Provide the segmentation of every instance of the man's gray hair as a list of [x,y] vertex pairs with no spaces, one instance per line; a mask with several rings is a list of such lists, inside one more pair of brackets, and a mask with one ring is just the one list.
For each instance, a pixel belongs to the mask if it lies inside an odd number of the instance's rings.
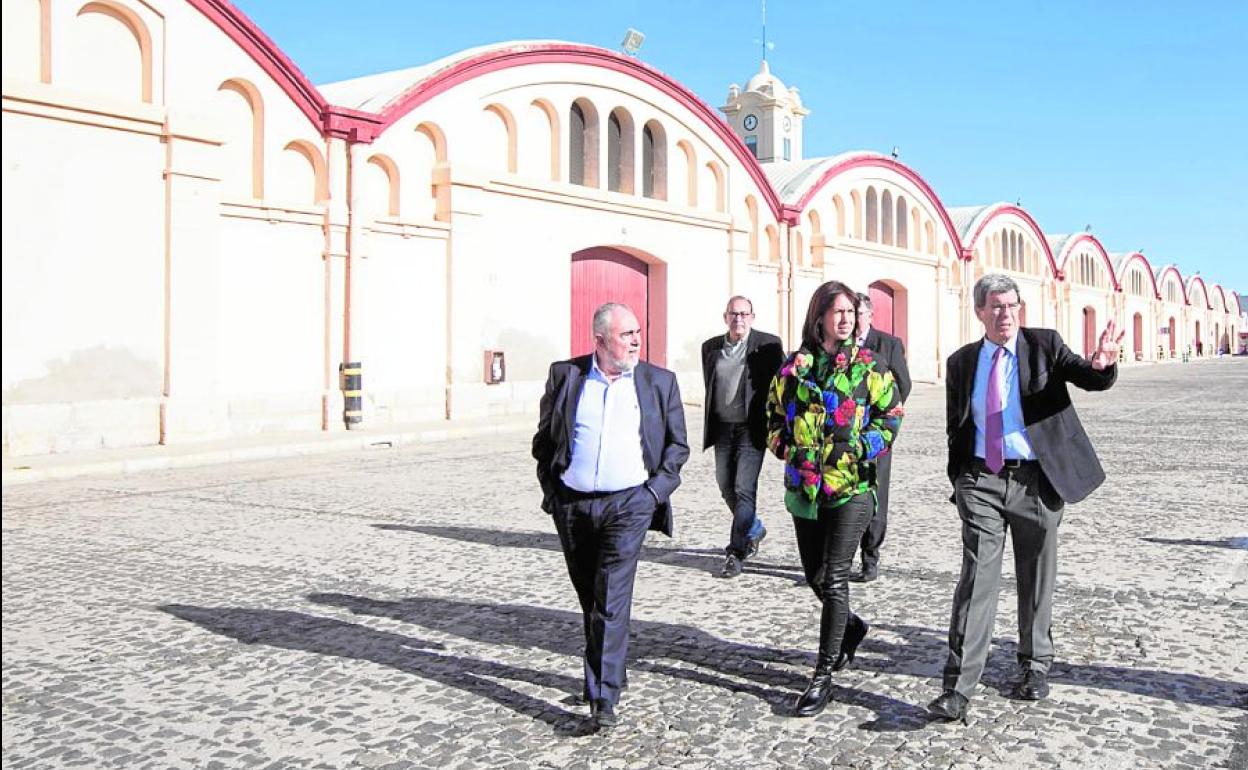
[[607,302],[596,309],[593,315],[592,322],[592,331],[595,336],[603,335],[607,335],[609,331],[610,319],[613,312],[619,309],[632,312],[626,304],[613,302]]
[[868,312],[872,310],[872,303],[869,295],[864,293],[858,292],[857,296],[859,303],[860,310],[865,308]]
[[985,307],[990,295],[1014,291],[1021,301],[1021,292],[1017,283],[1011,278],[1002,274],[986,274],[977,281],[973,289],[975,309],[981,309]]
[[739,300],[747,302],[750,307],[750,313],[754,312],[752,300],[745,296],[741,295],[733,295],[728,301],[726,305],[725,312],[730,312],[731,307],[734,302]]

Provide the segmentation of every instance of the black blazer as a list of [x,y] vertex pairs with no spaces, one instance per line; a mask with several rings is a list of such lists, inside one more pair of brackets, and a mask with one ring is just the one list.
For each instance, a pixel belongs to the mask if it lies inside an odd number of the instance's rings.
[[[636,367],[634,376],[641,416],[641,436],[644,464],[651,478],[645,483],[659,502],[650,528],[671,536],[673,531],[670,497],[680,483],[679,471],[689,456],[683,408],[675,375],[666,369],[641,362]],[[537,476],[543,492],[542,510],[553,514],[563,472],[569,467],[577,407],[585,379],[591,368],[591,354],[552,364],[541,402],[538,427],[532,441],[532,454],[537,463]]]
[[[767,439],[767,418],[765,409],[768,389],[773,378],[784,362],[785,355],[782,343],[777,336],[757,330],[751,330],[747,343],[745,362],[745,393],[747,408],[747,420],[751,442],[760,450],[765,448]],[[715,362],[725,343],[725,335],[721,334],[705,341],[702,346],[702,366],[705,386],[704,413],[704,451],[715,443],[720,424],[712,419],[712,408]]]
[[[1023,416],[1029,439],[1048,484],[1061,501],[1073,503],[1083,500],[1104,482],[1105,474],[1071,402],[1067,382],[1090,391],[1106,390],[1115,383],[1117,372],[1116,364],[1099,371],[1092,369],[1090,361],[1074,354],[1064,343],[1056,331],[1038,328],[1021,328],[1017,339],[1018,378]],[[948,473],[951,483],[974,458],[975,432],[971,401],[979,355],[983,339],[962,347],[947,359],[947,405]]]
[[904,344],[900,338],[872,327],[864,341],[863,347],[874,351],[887,369],[893,373],[897,389],[900,396],[900,402],[905,402],[908,398],[912,384],[906,360]]

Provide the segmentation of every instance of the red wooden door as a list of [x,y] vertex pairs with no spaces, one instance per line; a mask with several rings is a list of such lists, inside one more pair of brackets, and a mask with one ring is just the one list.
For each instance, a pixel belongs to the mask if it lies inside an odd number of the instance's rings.
[[596,247],[572,254],[571,278],[571,356],[578,356],[593,352],[592,315],[597,308],[608,301],[627,304],[634,312],[642,326],[642,342],[641,359],[649,361],[649,269],[645,262],[619,250],[606,247]]
[[1133,319],[1133,348],[1136,360],[1142,360],[1143,356],[1143,321],[1141,313],[1135,313]]
[[908,347],[908,318],[907,295],[905,289],[898,289],[881,280],[868,285],[868,294],[872,301],[873,315],[872,327],[896,336]]
[[892,288],[880,282],[869,285],[869,295],[872,305],[872,327],[889,334],[895,334],[894,311],[894,292]]
[[1176,351],[1176,325],[1175,320],[1172,316],[1169,321],[1169,351],[1172,357],[1173,357]]
[[1084,357],[1091,357],[1096,348],[1095,311],[1092,307],[1085,307],[1083,311],[1083,345],[1084,349],[1083,354]]

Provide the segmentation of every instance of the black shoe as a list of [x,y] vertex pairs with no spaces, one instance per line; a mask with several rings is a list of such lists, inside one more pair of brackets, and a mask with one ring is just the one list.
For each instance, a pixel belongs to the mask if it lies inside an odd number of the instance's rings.
[[725,579],[734,578],[742,574],[743,566],[742,560],[734,554],[728,554],[724,564],[718,576]]
[[598,729],[602,731],[611,730],[619,725],[619,717],[615,712],[614,705],[604,700],[599,700],[592,705],[591,710],[591,718],[595,723]]
[[820,713],[831,699],[832,687],[831,669],[817,667],[809,685],[795,703],[794,714],[799,717],[812,717]]
[[832,671],[839,671],[847,667],[854,659],[857,649],[869,630],[869,625],[859,617],[851,613],[843,637],[839,654],[832,667]]
[[852,574],[849,578],[851,582],[857,582],[864,583],[871,582],[877,579],[879,575],[878,566],[872,566],[868,567],[864,565],[861,571]]
[[933,716],[946,721],[962,721],[965,725],[969,702],[968,698],[952,689],[945,689],[940,696],[929,704],[927,708],[929,713]]
[[747,558],[752,557],[757,554],[762,541],[767,537],[767,531],[764,527],[757,537],[749,541],[747,552]]
[[1049,690],[1046,672],[1029,668],[1024,673],[1023,677],[1015,685],[1011,694],[1013,698],[1021,700],[1034,701],[1042,700],[1048,696]]

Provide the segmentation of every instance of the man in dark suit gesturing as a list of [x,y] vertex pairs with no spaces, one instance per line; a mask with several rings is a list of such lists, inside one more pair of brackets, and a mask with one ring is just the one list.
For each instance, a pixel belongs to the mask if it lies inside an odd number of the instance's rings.
[[[904,344],[900,338],[872,327],[873,313],[871,299],[867,294],[859,293],[858,347],[869,349],[876,353],[876,359],[892,372],[901,404],[907,400],[911,389],[911,381],[906,361]],[[893,452],[889,451],[876,459],[876,506],[869,524],[861,539],[861,571],[851,576],[851,581],[870,582],[878,578],[880,549],[886,533],[889,502],[889,485]]]
[[1013,698],[1036,701],[1048,695],[1047,673],[1054,657],[1051,621],[1059,526],[1065,502],[1081,502],[1103,482],[1105,474],[1071,403],[1067,383],[1088,390],[1105,390],[1115,384],[1118,354],[1123,335],[1110,320],[1090,361],[1072,353],[1055,331],[1018,327],[1020,301],[1017,283],[1005,275],[989,274],[974,286],[975,312],[985,328],[985,339],[963,346],[947,360],[947,406],[948,472],[962,524],[963,552],[961,574],[953,600],[948,656],[943,675],[943,693],[927,707],[936,718],[965,721],[969,701],[985,667],[994,623],[1005,534],[1011,531],[1019,605],[1018,660],[1023,672],[1013,689]]
[[766,532],[756,508],[758,479],[767,443],[766,401],[770,384],[784,361],[784,350],[779,337],[752,328],[754,313],[751,300],[740,295],[730,298],[724,313],[726,332],[706,340],[701,349],[705,390],[704,409],[704,449],[714,446],[717,484],[733,518],[726,559],[718,576],[731,579],[741,574],[744,561],[756,552]]
[[551,514],[558,532],[568,571],[582,608],[585,635],[584,694],[597,727],[605,730],[618,724],[615,708],[624,684],[632,594],[638,557],[648,528],[672,535],[671,495],[680,483],[679,470],[689,456],[683,407],[674,373],[639,360],[642,332],[634,314],[625,304],[607,303],[596,310],[592,324],[596,350],[591,354],[552,364],[541,403],[538,427],[531,446],[543,495],[542,509]]

